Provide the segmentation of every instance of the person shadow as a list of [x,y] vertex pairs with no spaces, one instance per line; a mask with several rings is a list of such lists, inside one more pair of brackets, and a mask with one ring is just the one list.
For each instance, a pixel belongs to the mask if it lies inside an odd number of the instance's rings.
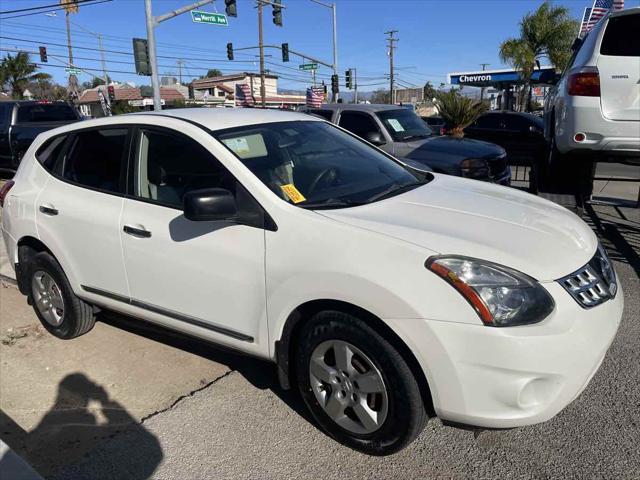
[[[59,383],[56,398],[52,407],[32,430],[25,432],[5,413],[0,411],[0,431],[3,441],[22,457],[39,473],[48,478],[126,478],[132,480],[150,478],[163,458],[163,452],[158,439],[133,417],[126,410],[120,403],[110,397],[104,387],[92,381],[84,373],[72,373],[63,378]],[[136,439],[135,449],[120,453],[126,456],[127,462],[118,461],[117,456],[110,459],[108,469],[88,475],[82,474],[90,469],[85,458],[89,452],[108,443],[114,437],[134,434]],[[3,469],[0,460],[0,474]]]

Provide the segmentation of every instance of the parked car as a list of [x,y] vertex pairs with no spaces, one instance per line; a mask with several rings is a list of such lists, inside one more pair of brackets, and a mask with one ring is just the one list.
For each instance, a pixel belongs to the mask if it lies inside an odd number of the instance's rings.
[[408,158],[426,165],[436,172],[502,184],[509,185],[511,180],[511,172],[507,162],[507,155],[503,148],[486,142],[450,137],[435,137],[416,113],[408,109],[392,105],[360,104],[330,104],[317,108],[304,107],[301,111],[320,116],[355,134],[396,157]]
[[443,118],[438,116],[421,116],[421,118],[429,127],[435,135],[446,135],[446,124]]
[[550,170],[542,173],[548,178],[555,176],[556,172],[568,164],[572,165],[570,174],[574,176],[579,165],[582,177],[591,177],[593,161],[604,162],[617,162],[640,165],[640,90],[638,84],[640,80],[640,7],[615,11],[603,17],[583,40],[575,42],[573,58],[545,102],[545,136],[550,143],[550,154],[547,166]]
[[471,138],[494,143],[505,148],[510,165],[522,165],[529,166],[546,159],[548,151],[548,145],[544,137],[544,124],[541,118],[532,114],[507,111],[492,111],[484,114],[464,130],[466,138]]
[[80,120],[80,115],[71,105],[62,102],[34,101],[8,101],[0,103],[0,173],[7,173],[12,174],[17,168],[24,153],[39,133],[63,125]]
[[58,338],[71,339],[91,330],[98,310],[112,310],[276,362],[282,388],[297,388],[312,415],[328,434],[354,449],[379,456],[403,449],[421,432],[430,411],[445,421],[491,428],[513,427],[547,421],[578,396],[598,368],[619,327],[624,296],[611,263],[590,227],[565,208],[517,190],[436,173],[418,178],[389,155],[328,122],[300,113],[250,109],[179,109],[158,113],[123,115],[70,125],[41,134],[28,149],[16,174],[0,191],[3,235],[19,288],[46,329]]

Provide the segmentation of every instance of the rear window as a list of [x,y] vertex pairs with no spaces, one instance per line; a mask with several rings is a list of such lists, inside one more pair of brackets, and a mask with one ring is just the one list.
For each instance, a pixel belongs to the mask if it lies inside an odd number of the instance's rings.
[[628,15],[610,18],[602,41],[600,53],[603,55],[614,56],[640,57],[640,21],[640,14],[631,14]]
[[19,106],[17,116],[17,123],[46,122],[69,121],[78,120],[78,116],[73,108],[66,104],[60,103],[62,104],[37,104],[23,105]]
[[333,111],[329,110],[321,110],[315,109],[311,110],[311,109],[306,112],[306,113],[316,115],[321,117],[329,121],[331,121],[333,115]]

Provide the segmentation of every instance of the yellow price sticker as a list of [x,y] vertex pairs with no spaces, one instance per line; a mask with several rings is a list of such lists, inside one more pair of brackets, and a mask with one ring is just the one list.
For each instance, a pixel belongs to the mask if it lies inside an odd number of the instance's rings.
[[279,186],[283,191],[289,198],[292,202],[296,204],[305,201],[306,199],[298,189],[292,184],[286,184]]

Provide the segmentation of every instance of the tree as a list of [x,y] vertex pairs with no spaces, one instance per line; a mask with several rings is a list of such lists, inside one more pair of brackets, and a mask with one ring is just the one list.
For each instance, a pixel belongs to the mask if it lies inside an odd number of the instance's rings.
[[430,81],[427,81],[424,86],[423,89],[423,93],[424,99],[425,101],[429,100],[430,101],[434,98],[435,98],[437,91],[431,83]]
[[33,94],[35,98],[39,99],[55,101],[58,100],[67,100],[67,89],[59,84],[54,83],[47,79],[38,79],[37,81],[31,82],[27,85],[27,89]]
[[223,76],[223,74],[221,70],[217,69],[210,69],[206,72],[208,73],[204,76],[201,76],[200,79],[217,77],[222,76]]
[[382,89],[378,89],[373,91],[370,99],[371,104],[388,104],[390,101],[390,94],[389,90]]
[[42,73],[36,73],[38,67],[32,63],[30,63],[29,56],[26,52],[19,52],[14,56],[7,54],[0,64],[0,88],[9,87],[9,88],[14,99],[22,99],[29,83],[41,80],[46,80],[51,78],[50,74]]
[[537,64],[544,58],[548,59],[558,70],[563,70],[571,57],[571,46],[575,38],[578,27],[578,22],[570,17],[569,9],[565,7],[554,6],[547,0],[534,12],[526,14],[520,22],[520,37],[507,39],[501,44],[499,54],[502,61],[512,66],[520,72],[520,76],[524,81],[524,85],[520,93],[520,101],[521,111],[525,108],[524,96],[527,95],[526,108],[529,110],[531,77]]
[[[91,81],[87,81],[83,82],[82,86],[84,89],[88,89],[95,88],[101,85],[104,85],[104,81],[103,78],[99,77],[94,77]],[[112,79],[107,74],[107,83],[112,83]]]
[[456,137],[463,137],[465,128],[475,121],[478,117],[488,109],[487,104],[471,98],[462,95],[457,91],[452,89],[448,92],[438,91],[436,94],[434,102],[439,114],[443,119],[447,127],[447,134]]

